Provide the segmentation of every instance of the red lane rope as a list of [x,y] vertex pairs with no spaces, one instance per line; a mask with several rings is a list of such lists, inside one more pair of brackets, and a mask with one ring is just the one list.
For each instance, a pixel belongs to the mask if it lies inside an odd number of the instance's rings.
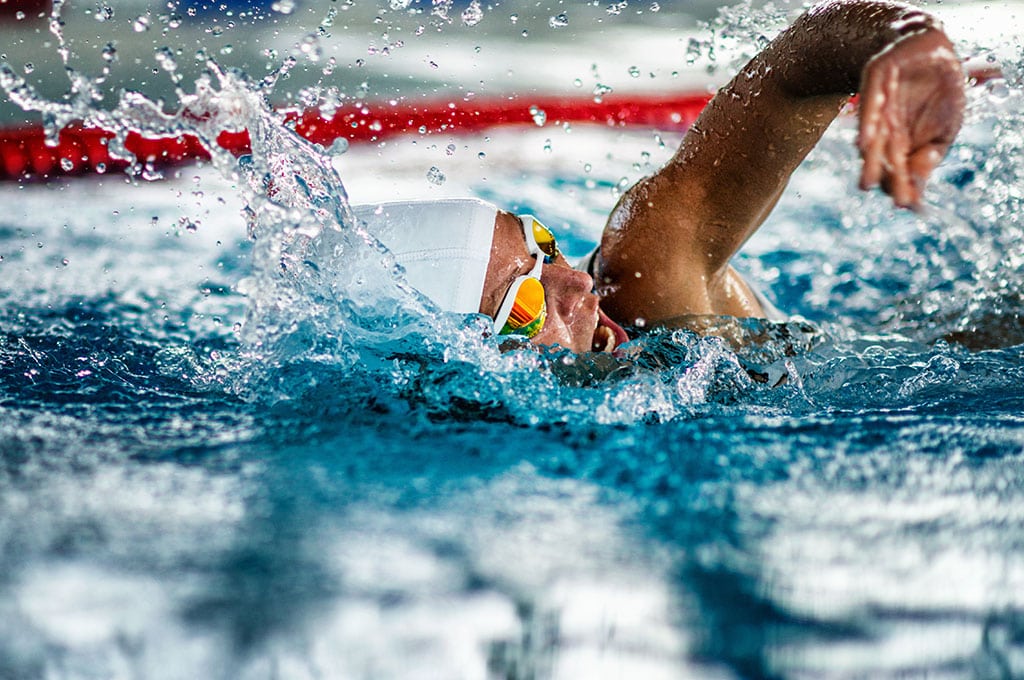
[[[353,143],[378,141],[397,135],[409,133],[470,134],[501,125],[535,124],[534,116],[543,110],[546,123],[592,123],[614,126],[638,125],[667,130],[684,130],[694,121],[711,97],[705,93],[683,93],[670,95],[636,95],[626,101],[608,100],[600,101],[545,97],[514,97],[465,101],[429,100],[418,103],[409,102],[360,104],[339,109],[332,118],[323,118],[318,110],[287,114],[286,120],[293,122],[297,133],[315,143],[327,145],[342,137]],[[111,158],[106,145],[114,134],[103,130],[73,124],[60,131],[57,146],[47,146],[41,124],[0,130],[0,180],[37,179],[124,169],[127,163]],[[150,140],[132,132],[124,145],[142,163],[157,168],[210,157],[193,136]],[[249,136],[244,133],[221,133],[217,142],[228,151],[238,154],[249,151]]]

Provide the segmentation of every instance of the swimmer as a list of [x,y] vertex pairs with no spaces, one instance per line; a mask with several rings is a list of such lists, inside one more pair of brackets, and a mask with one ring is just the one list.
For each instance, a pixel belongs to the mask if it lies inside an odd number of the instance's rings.
[[730,266],[730,259],[766,219],[796,169],[854,93],[859,95],[859,150],[863,160],[860,188],[880,187],[899,207],[920,210],[925,183],[955,138],[963,119],[965,76],[952,44],[935,18],[916,7],[880,0],[833,0],[808,10],[746,65],[707,105],[668,164],[627,191],[611,212],[598,249],[578,270],[560,253],[550,232],[534,217],[513,215],[477,200],[389,204],[363,208],[363,217],[383,216],[379,238],[394,251],[412,284],[448,312],[480,312],[494,319],[494,332],[525,336],[538,345],[558,346],[577,352],[610,351],[629,339],[623,327],[651,326],[683,316],[777,317],[778,313]]

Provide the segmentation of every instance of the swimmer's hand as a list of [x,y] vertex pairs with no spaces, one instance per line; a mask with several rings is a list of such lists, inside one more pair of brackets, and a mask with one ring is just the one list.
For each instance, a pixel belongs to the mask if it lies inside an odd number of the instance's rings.
[[875,56],[864,67],[860,91],[860,123],[858,145],[864,164],[859,186],[864,190],[878,185],[890,195],[897,206],[919,210],[921,205],[924,188],[929,175],[942,159],[961,126],[965,104],[965,79],[960,63],[948,38],[940,30],[926,30],[903,38]]

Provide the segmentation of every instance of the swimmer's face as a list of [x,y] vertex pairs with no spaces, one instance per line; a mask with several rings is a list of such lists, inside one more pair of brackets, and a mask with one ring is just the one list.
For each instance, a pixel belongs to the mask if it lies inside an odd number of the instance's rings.
[[[574,270],[560,254],[554,261],[543,266],[541,276],[547,307],[547,318],[542,330],[531,341],[540,345],[557,345],[578,353],[593,351],[610,351],[626,339],[625,333],[599,310],[599,297],[593,293],[593,280],[588,274]],[[494,318],[508,289],[517,276],[529,274],[536,262],[527,245],[520,221],[511,214],[500,211],[496,219],[489,264],[479,311]]]

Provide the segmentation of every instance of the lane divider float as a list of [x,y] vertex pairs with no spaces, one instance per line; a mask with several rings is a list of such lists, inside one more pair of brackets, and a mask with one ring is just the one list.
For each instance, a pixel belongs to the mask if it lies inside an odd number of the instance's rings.
[[[421,102],[357,103],[341,108],[331,118],[324,118],[318,110],[286,114],[285,119],[304,138],[327,147],[341,137],[352,143],[372,143],[403,134],[469,134],[504,125],[536,125],[535,117],[542,110],[546,124],[589,123],[615,127],[642,126],[669,131],[682,131],[689,127],[709,100],[710,93],[685,93],[631,96],[628,100],[608,99],[600,101],[549,96],[537,97],[513,96],[465,101],[431,100]],[[47,146],[42,124],[0,128],[0,180],[45,179],[62,176],[101,173],[124,169],[128,164],[123,160],[111,158],[106,145],[114,134],[104,130],[73,124],[61,130],[56,146]],[[135,155],[138,163],[158,169],[210,157],[195,137],[190,136],[153,139],[131,132],[124,146]],[[232,153],[239,154],[249,151],[248,132],[220,134],[217,142]]]

